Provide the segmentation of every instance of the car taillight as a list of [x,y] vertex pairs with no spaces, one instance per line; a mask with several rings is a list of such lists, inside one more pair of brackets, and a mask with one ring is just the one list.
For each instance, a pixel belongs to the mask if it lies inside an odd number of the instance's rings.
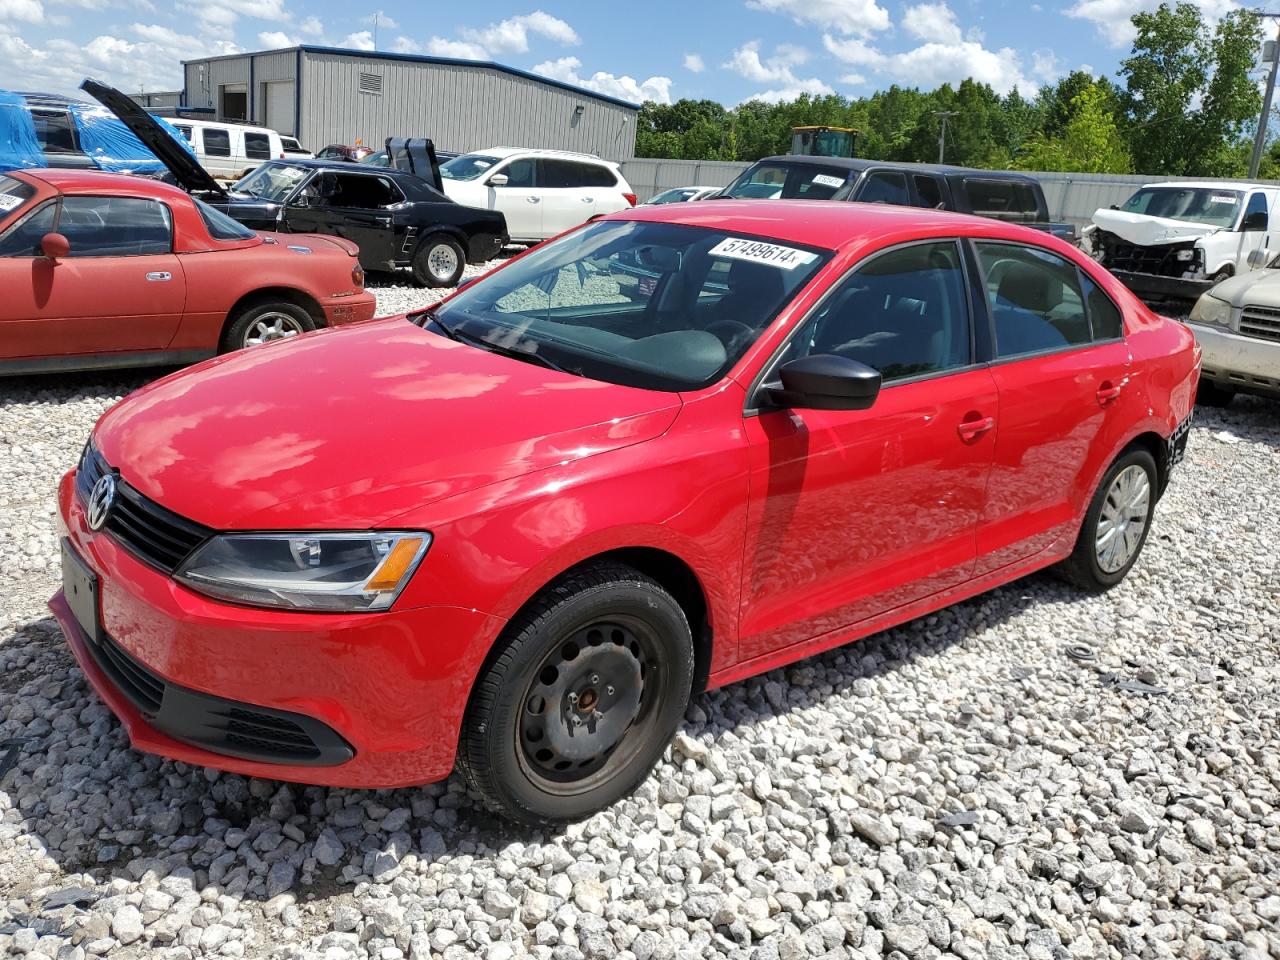
[[358,288],[363,288],[365,280],[365,274],[361,266],[357,263],[352,269],[351,275],[353,284]]
[[633,193],[624,193],[623,195],[626,200],[631,207],[635,207],[637,204],[637,195]]

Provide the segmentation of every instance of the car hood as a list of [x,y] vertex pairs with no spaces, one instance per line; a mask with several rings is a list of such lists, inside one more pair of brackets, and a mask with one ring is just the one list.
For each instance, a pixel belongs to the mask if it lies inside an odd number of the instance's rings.
[[81,89],[88,93],[119,118],[165,166],[175,178],[178,184],[188,191],[220,194],[224,191],[184,145],[180,144],[144,109],[123,93],[108,85],[87,77],[81,84]]
[[1192,241],[1222,229],[1212,225],[1145,215],[1104,208],[1095,211],[1091,220],[1097,227],[1112,233],[1129,243],[1139,246],[1150,246]]
[[1256,269],[1227,279],[1214,286],[1208,293],[1213,297],[1225,301],[1234,306],[1241,307],[1246,304],[1280,308],[1280,269]]
[[400,317],[332,330],[236,352],[167,377],[131,395],[102,417],[93,435],[100,451],[128,483],[169,510],[216,529],[359,529],[376,527],[409,510],[492,483],[651,439],[667,430],[680,407],[679,395],[607,384],[551,370],[446,339]]

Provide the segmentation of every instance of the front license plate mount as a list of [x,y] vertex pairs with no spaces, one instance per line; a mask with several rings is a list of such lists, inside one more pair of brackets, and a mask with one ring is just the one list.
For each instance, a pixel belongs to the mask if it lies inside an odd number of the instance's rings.
[[74,617],[91,642],[95,644],[99,643],[99,583],[97,577],[65,538],[62,543],[62,567],[64,596]]

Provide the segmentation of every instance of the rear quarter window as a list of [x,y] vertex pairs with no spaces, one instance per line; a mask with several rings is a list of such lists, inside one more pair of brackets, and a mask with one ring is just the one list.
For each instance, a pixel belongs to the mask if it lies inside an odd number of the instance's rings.
[[230,135],[228,130],[213,128],[203,128],[202,133],[204,153],[209,156],[230,157]]

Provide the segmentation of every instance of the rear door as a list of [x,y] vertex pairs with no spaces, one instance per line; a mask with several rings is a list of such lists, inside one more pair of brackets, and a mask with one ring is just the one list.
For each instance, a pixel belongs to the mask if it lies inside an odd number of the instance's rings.
[[542,233],[547,236],[552,236],[586,221],[595,213],[595,194],[600,190],[587,187],[585,181],[585,165],[569,160],[553,158],[540,158],[536,160],[537,172],[537,183],[541,189]]
[[1000,395],[995,457],[978,537],[977,576],[1032,557],[1064,538],[1075,536],[1074,523],[1092,493],[1091,484],[1116,446],[1120,434],[1134,416],[1126,407],[1136,398],[1129,386],[1131,355],[1123,336],[1120,309],[1073,262],[1037,247],[1016,243],[977,240],[974,248],[992,324],[994,360],[990,368]]
[[[0,298],[0,325],[4,358],[154,351],[166,349],[178,328],[185,305],[185,284],[178,258],[172,253],[172,217],[166,204],[150,199],[97,196],[74,196],[46,203],[0,236],[0,279],[4,280],[4,296]],[[61,232],[70,241],[70,256],[55,262],[40,255],[40,239],[48,232]]]

